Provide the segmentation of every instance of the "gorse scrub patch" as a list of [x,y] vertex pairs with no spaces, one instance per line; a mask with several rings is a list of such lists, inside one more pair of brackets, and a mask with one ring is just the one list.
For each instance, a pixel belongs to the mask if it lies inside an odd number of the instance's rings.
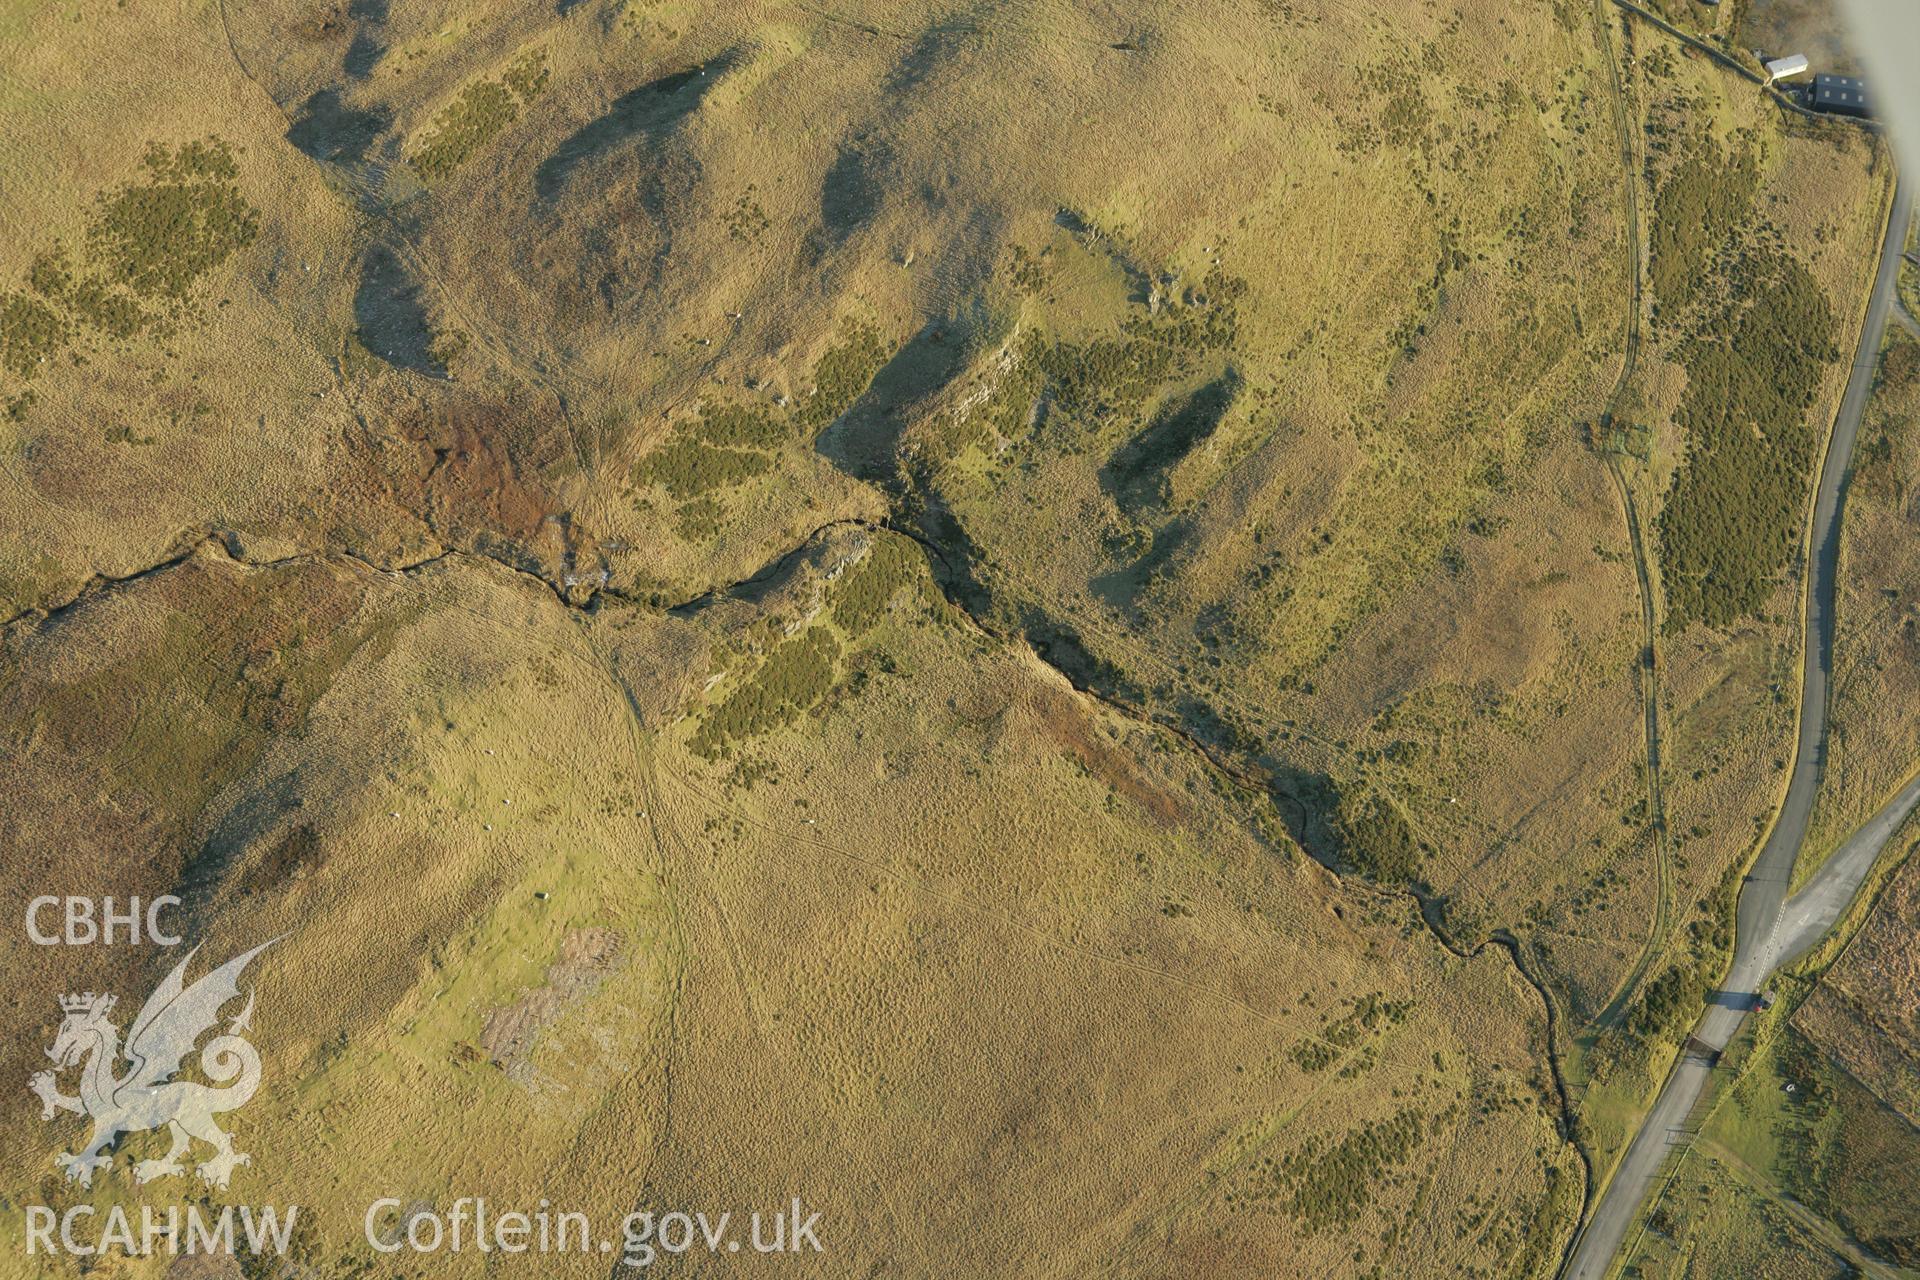
[[691,740],[693,750],[710,759],[726,754],[730,744],[765,733],[791,722],[825,698],[835,682],[840,645],[827,628],[813,627],[773,648],[757,672],[709,713]]
[[1060,342],[1048,344],[1030,330],[1024,355],[1033,360],[1045,375],[1061,410],[1067,413],[1106,413],[1123,404],[1137,403],[1177,371],[1176,352],[1169,346],[1140,333],[1114,339],[1099,339],[1083,344]]
[[1264,1169],[1266,1198],[1277,1199],[1310,1235],[1353,1225],[1373,1201],[1375,1187],[1380,1178],[1413,1157],[1427,1131],[1426,1119],[1417,1111],[1403,1108],[1390,1118],[1361,1125],[1331,1144],[1316,1136]]
[[676,530],[681,538],[690,541],[711,539],[719,536],[723,528],[726,512],[724,506],[712,496],[703,496],[683,503],[676,513]]
[[47,302],[67,309],[72,321],[117,339],[131,337],[146,326],[151,318],[134,299],[96,275],[77,278],[63,248],[56,242],[55,247],[38,255],[29,268],[28,287]]
[[1674,632],[1696,620],[1720,627],[1760,610],[1797,547],[1806,488],[1819,442],[1806,417],[1825,366],[1836,358],[1831,311],[1824,293],[1802,265],[1792,259],[1772,259],[1763,267],[1766,282],[1744,309],[1711,327],[1714,334],[1689,340],[1681,353],[1690,381],[1676,419],[1688,435],[1687,459],[1674,479],[1660,518],[1660,550],[1669,608],[1665,627]]
[[1681,337],[1673,355],[1687,370],[1687,388],[1674,419],[1685,433],[1686,456],[1670,485],[1657,525],[1670,633],[1698,620],[1717,627],[1760,612],[1797,547],[1805,494],[1820,444],[1806,417],[1826,365],[1836,358],[1833,318],[1824,291],[1801,262],[1761,244],[1769,237],[1752,233],[1761,172],[1751,147],[1737,145],[1729,157],[1710,139],[1691,143],[1656,191],[1649,272],[1658,323]]
[[716,448],[695,440],[674,440],[651,452],[637,465],[636,476],[642,483],[658,483],[677,499],[695,498],[718,489],[732,487],[772,469],[774,460],[764,453],[728,448]]
[[1051,248],[1043,248],[1037,256],[1029,252],[1023,245],[1014,244],[1011,251],[1011,260],[1006,272],[1008,281],[1016,291],[1026,294],[1035,294],[1045,289],[1051,280],[1051,272],[1046,260],[1051,256]]
[[[831,626],[815,625],[775,643],[752,673],[708,711],[689,742],[694,751],[711,760],[731,755],[733,746],[787,725],[825,702],[837,687],[856,694],[868,678],[857,658],[851,659],[852,678],[841,682],[842,643]],[[893,534],[876,534],[865,557],[834,580],[827,610],[832,623],[854,642],[878,625],[898,593],[907,589],[923,605],[934,601],[922,553],[912,540]],[[681,515],[697,525],[704,517],[717,520],[719,512],[711,498],[688,502]],[[891,670],[883,658],[880,669]]]
[[478,81],[464,88],[454,102],[436,116],[432,133],[410,162],[422,176],[432,179],[448,176],[518,116],[518,102],[511,90],[501,81]]
[[32,292],[47,298],[63,298],[72,284],[72,274],[64,255],[56,246],[56,250],[39,254],[30,265],[27,283]]
[[763,207],[755,196],[757,185],[749,183],[745,193],[738,197],[725,218],[729,238],[745,243],[755,243],[771,225]]
[[468,84],[450,105],[442,109],[434,119],[432,130],[419,150],[408,161],[427,180],[445,178],[518,118],[519,112],[548,88],[550,76],[545,50],[534,50],[522,56],[507,68],[500,80],[484,79]]
[[67,337],[66,327],[60,316],[39,299],[16,292],[0,296],[0,365],[21,378],[31,378],[52,354],[60,349]]
[[1397,1026],[1403,1023],[1413,1007],[1413,1001],[1388,999],[1378,992],[1351,998],[1351,1010],[1323,1027],[1317,1038],[1298,1042],[1290,1048],[1289,1055],[1304,1071],[1317,1072],[1333,1064],[1345,1050],[1352,1050],[1382,1026]]
[[1156,315],[1135,314],[1121,324],[1119,336],[1083,342],[1048,341],[1035,329],[1024,334],[1017,354],[1021,363],[1039,371],[1054,406],[1065,415],[1097,418],[1138,407],[1167,382],[1190,371],[1197,357],[1229,348],[1237,336],[1239,300],[1246,294],[1246,282],[1213,269],[1187,306],[1176,304]]
[[239,169],[226,142],[210,139],[178,145],[150,144],[142,160],[145,178],[100,196],[89,220],[79,265],[59,242],[33,256],[21,291],[0,292],[0,368],[22,379],[32,378],[63,347],[89,332],[113,340],[129,339],[160,321],[185,315],[199,280],[258,238],[259,213],[234,184]]
[[1754,157],[1745,150],[1726,160],[1709,144],[1694,147],[1662,183],[1656,196],[1651,241],[1649,275],[1657,304],[1665,311],[1679,311],[1693,302],[1721,246],[1749,217],[1760,178]]
[[1679,1024],[1682,1018],[1691,1018],[1698,1010],[1702,989],[1689,965],[1675,964],[1648,983],[1626,1024],[1628,1033],[1643,1040],[1654,1040],[1670,1034]]
[[675,499],[691,499],[739,484],[775,469],[774,450],[812,436],[842,414],[866,389],[888,354],[875,329],[859,324],[846,329],[840,340],[821,357],[814,370],[815,390],[792,412],[782,412],[764,404],[704,404],[696,418],[677,427],[675,437],[647,454],[635,468],[637,482],[662,485]]
[[75,284],[67,297],[76,317],[85,325],[115,339],[126,339],[141,331],[151,319],[134,301],[122,293],[114,291],[97,278],[90,277]]
[[1346,861],[1368,878],[1382,884],[1407,884],[1418,880],[1420,853],[1406,818],[1392,802],[1379,796],[1350,790],[1341,796],[1333,826],[1340,839],[1341,853]]
[[763,404],[703,405],[693,431],[699,439],[716,446],[773,449],[796,438],[810,436],[839,417],[865,392],[890,353],[875,329],[862,323],[845,326],[838,340],[824,352],[813,368],[813,388],[790,414],[781,414]]
[[800,403],[795,414],[796,425],[802,433],[809,436],[828,426],[845,413],[872,382],[887,358],[888,352],[877,331],[870,326],[856,323],[844,327],[840,339],[821,356],[814,369],[812,392]]
[[225,142],[210,141],[186,143],[173,152],[158,143],[150,147],[143,161],[149,178],[104,198],[88,232],[89,245],[109,280],[144,298],[183,302],[198,279],[257,238],[260,215],[233,183],[238,169]]
[[924,582],[924,562],[918,548],[899,536],[882,536],[875,539],[866,558],[844,575],[834,591],[833,621],[852,637],[862,635],[877,623],[898,590]]
[[1684,933],[1686,948],[1665,969],[1645,984],[1625,1021],[1606,1031],[1592,1049],[1589,1060],[1593,1080],[1604,1080],[1624,1065],[1644,1064],[1653,1044],[1674,1039],[1691,1026],[1725,964],[1733,944],[1733,924],[1741,867],[1732,863],[1715,887],[1697,903]]
[[694,431],[701,441],[714,446],[773,449],[786,442],[791,434],[789,426],[763,405],[703,405]]
[[546,89],[551,78],[545,49],[535,49],[523,55],[507,68],[502,78],[507,87],[524,103],[530,103]]

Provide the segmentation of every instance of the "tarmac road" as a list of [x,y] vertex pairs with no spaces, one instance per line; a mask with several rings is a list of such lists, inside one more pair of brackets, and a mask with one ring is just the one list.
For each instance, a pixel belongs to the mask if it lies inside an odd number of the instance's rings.
[[1563,1280],[1603,1280],[1640,1207],[1658,1180],[1670,1148],[1688,1139],[1682,1127],[1712,1075],[1712,1064],[1753,1007],[1767,978],[1783,962],[1804,953],[1838,920],[1884,845],[1920,799],[1920,780],[1908,785],[1838,851],[1804,889],[1789,902],[1787,892],[1824,766],[1841,511],[1855,439],[1871,391],[1877,357],[1894,302],[1898,266],[1913,205],[1910,185],[1902,178],[1897,185],[1866,316],[1819,480],[1812,520],[1812,570],[1808,590],[1800,722],[1792,775],[1776,823],[1741,888],[1737,909],[1734,957],[1723,989],[1715,993],[1575,1245]]

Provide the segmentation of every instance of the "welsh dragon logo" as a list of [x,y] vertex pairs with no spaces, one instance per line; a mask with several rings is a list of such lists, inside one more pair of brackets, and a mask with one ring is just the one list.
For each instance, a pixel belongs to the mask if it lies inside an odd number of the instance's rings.
[[[261,1059],[246,1038],[253,1009],[252,993],[238,1016],[200,1051],[199,1067],[218,1087],[173,1079],[203,1033],[215,1025],[221,1008],[239,995],[239,975],[270,942],[245,953],[187,986],[183,976],[198,947],[179,963],[151,995],[129,1028],[123,1050],[118,1028],[110,1017],[116,997],[91,992],[60,997],[65,1016],[49,1055],[57,1068],[32,1075],[29,1088],[43,1101],[42,1119],[52,1120],[60,1110],[88,1116],[94,1124],[87,1142],[78,1153],[64,1152],[54,1158],[70,1180],[89,1187],[95,1170],[112,1165],[112,1155],[103,1153],[121,1134],[168,1128],[172,1144],[164,1157],[137,1162],[132,1172],[139,1183],[184,1172],[181,1161],[196,1139],[214,1148],[211,1157],[196,1167],[201,1179],[223,1189],[237,1166],[250,1163],[250,1156],[235,1150],[231,1137],[214,1123],[215,1115],[237,1109],[254,1096],[261,1079]],[[55,1076],[77,1065],[81,1067],[78,1097],[61,1094]],[[128,1064],[124,1074],[115,1074],[122,1054]]]

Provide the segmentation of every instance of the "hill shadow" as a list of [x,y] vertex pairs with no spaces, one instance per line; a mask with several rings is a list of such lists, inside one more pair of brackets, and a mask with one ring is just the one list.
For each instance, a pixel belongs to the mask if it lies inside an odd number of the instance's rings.
[[849,146],[843,146],[823,177],[819,197],[820,218],[830,242],[836,244],[843,242],[877,213],[885,197],[884,175],[891,163],[891,154],[884,143],[860,140]]
[[389,249],[376,245],[367,252],[354,298],[354,313],[358,338],[371,354],[392,366],[444,379],[447,371],[431,353],[433,335],[419,285]]
[[347,9],[347,16],[356,21],[355,31],[343,59],[343,70],[354,79],[367,79],[386,53],[386,46],[380,37],[380,29],[384,27],[389,14],[389,0],[352,0]]
[[312,159],[320,162],[357,166],[365,162],[369,148],[391,123],[391,113],[378,109],[354,110],[343,106],[337,88],[324,88],[310,95],[285,135],[290,144]]
[[652,138],[670,131],[699,108],[707,93],[738,57],[731,51],[711,61],[648,82],[615,99],[607,111],[566,138],[535,168],[534,192],[541,201],[550,202],[558,197],[579,167],[637,139]]
[[1165,507],[1170,499],[1170,473],[1195,447],[1214,433],[1239,394],[1243,379],[1231,366],[1220,375],[1154,416],[1145,428],[1118,448],[1100,470],[1100,484],[1124,508]]
[[987,321],[979,303],[972,310],[926,322],[877,372],[865,392],[835,421],[822,430],[815,443],[816,450],[846,474],[899,493],[902,482],[897,453],[907,419],[899,410],[925,399],[953,381],[965,370]]

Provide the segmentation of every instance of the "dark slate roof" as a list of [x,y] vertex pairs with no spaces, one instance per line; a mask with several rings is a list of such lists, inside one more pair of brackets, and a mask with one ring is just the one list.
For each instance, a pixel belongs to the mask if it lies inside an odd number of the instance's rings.
[[1861,78],[1824,74],[1815,77],[1814,96],[1815,103],[1823,106],[1844,107],[1865,110],[1870,106],[1865,83]]

